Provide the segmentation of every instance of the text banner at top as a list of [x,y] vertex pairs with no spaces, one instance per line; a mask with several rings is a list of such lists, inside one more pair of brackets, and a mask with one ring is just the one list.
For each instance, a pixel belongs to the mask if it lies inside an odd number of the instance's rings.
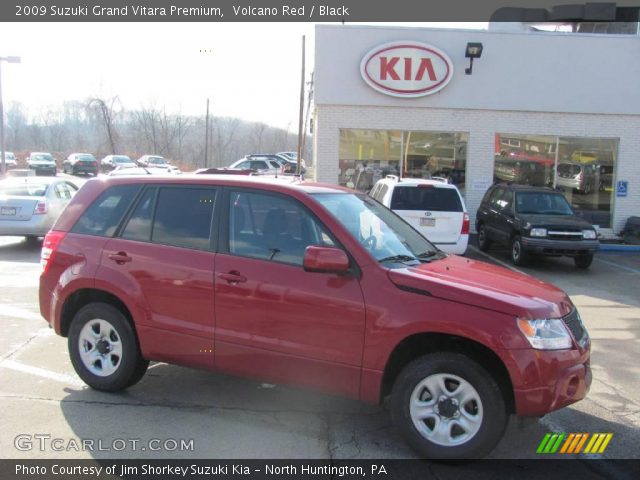
[[[498,17],[512,21],[551,21],[560,10],[554,10],[562,0],[395,0],[269,0],[265,1],[217,0],[104,0],[100,1],[58,0],[16,0],[0,3],[0,22],[89,22],[93,21],[106,22],[142,21],[161,22],[405,22],[489,22],[498,10],[504,13]],[[607,21],[607,15],[611,16],[611,9],[601,9],[594,14],[594,8],[600,7],[585,5],[585,15],[592,18],[601,14],[600,21]],[[640,0],[619,0],[615,3],[619,7],[639,6]]]

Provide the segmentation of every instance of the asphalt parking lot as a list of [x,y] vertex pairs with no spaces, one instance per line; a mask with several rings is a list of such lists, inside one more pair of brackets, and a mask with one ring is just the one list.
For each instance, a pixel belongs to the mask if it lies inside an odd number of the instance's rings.
[[[142,381],[122,394],[108,394],[90,390],[76,376],[68,358],[66,340],[53,334],[38,312],[38,286],[40,245],[27,244],[22,238],[0,237],[0,409],[3,418],[0,439],[0,458],[299,458],[370,459],[415,458],[396,432],[385,409],[327,395],[255,382],[203,371],[154,363]],[[601,252],[588,271],[576,270],[571,259],[544,259],[520,270],[566,289],[579,309],[593,341],[592,362],[594,382],[586,400],[540,419],[513,420],[491,458],[522,459],[537,458],[535,451],[546,432],[613,432],[613,438],[601,458],[640,458],[636,446],[640,444],[640,399],[638,355],[640,351],[640,254]],[[508,265],[508,251],[496,250],[486,256],[471,246],[468,257]],[[99,441],[103,450],[78,451],[70,447],[71,439]],[[15,441],[21,435],[31,436],[31,446]],[[54,448],[51,439],[59,439],[58,448]],[[179,448],[183,439],[187,448]]]

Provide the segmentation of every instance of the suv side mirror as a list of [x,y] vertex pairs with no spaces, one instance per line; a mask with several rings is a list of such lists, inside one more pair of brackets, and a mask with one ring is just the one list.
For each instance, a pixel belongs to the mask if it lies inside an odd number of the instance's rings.
[[346,253],[341,249],[330,247],[308,246],[305,250],[303,261],[304,270],[309,272],[328,273],[345,273],[349,271],[350,267],[349,259]]

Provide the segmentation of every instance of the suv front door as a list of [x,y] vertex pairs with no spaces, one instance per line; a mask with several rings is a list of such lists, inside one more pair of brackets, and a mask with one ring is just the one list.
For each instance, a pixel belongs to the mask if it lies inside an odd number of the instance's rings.
[[364,301],[358,278],[354,275],[344,275],[306,272],[302,266],[305,248],[310,245],[334,246],[340,248],[335,240],[305,207],[295,199],[281,195],[252,190],[228,190],[221,222],[225,225],[215,266],[215,312],[216,316],[215,359],[217,368],[233,373],[267,379],[279,383],[293,383],[358,397],[365,323]]

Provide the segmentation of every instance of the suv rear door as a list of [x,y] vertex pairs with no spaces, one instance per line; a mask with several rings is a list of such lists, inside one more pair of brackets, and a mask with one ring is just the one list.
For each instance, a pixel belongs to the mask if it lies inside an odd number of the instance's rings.
[[149,186],[144,189],[117,235],[105,244],[95,286],[99,289],[103,281],[107,285],[118,285],[122,290],[121,295],[133,301],[144,314],[136,319],[143,355],[147,358],[209,368],[213,367],[214,306],[213,277],[215,255],[211,241],[212,219],[216,196],[216,188],[210,186],[168,185]]
[[390,202],[390,208],[423,234],[432,242],[438,244],[456,244],[461,234],[464,215],[464,208],[461,197],[456,189],[444,184],[442,186],[429,184],[408,185],[396,184],[393,189]]

